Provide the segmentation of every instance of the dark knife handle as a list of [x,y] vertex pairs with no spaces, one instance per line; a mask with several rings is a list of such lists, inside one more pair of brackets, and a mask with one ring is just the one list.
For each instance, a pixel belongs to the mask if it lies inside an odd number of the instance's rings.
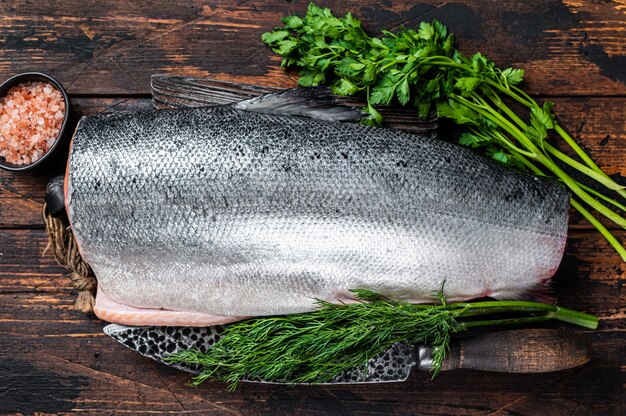
[[64,176],[56,176],[51,179],[48,183],[47,187],[47,191],[44,199],[46,203],[48,212],[53,216],[57,217],[65,213],[64,188]]
[[[465,368],[486,371],[515,373],[539,373],[559,371],[583,365],[591,359],[590,345],[584,337],[572,332],[550,329],[521,329],[496,332],[465,339],[452,344],[448,353],[442,364],[442,371]],[[425,370],[430,369],[432,362],[432,349],[428,347],[419,347],[420,369]]]

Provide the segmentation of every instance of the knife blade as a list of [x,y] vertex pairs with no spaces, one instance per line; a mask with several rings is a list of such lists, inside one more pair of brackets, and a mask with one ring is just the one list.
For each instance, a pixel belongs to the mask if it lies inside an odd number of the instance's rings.
[[[454,341],[442,365],[442,371],[464,368],[468,369],[514,373],[537,373],[559,371],[585,364],[591,357],[590,345],[583,337],[575,333],[551,329],[521,329],[496,332]],[[220,339],[223,327],[219,326],[207,327],[134,327],[112,324],[104,328],[105,333],[127,347],[147,357],[172,367],[195,374],[200,373],[201,367],[183,363],[170,363],[164,360],[167,356],[188,349],[195,349],[205,352]],[[433,366],[432,348],[424,345],[418,346],[399,341],[386,351],[370,359],[365,365],[346,370],[325,384],[343,384],[400,382],[406,380],[415,366],[422,371],[431,371]],[[284,384],[291,384],[263,380],[249,379],[245,381]]]

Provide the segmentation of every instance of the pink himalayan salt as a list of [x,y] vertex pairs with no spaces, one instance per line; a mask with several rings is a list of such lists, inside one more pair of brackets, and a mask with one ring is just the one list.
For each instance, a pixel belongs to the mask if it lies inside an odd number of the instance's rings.
[[34,162],[43,156],[53,144],[59,134],[65,115],[65,102],[60,91],[50,84],[43,82],[28,82],[19,84],[9,89],[5,97],[0,98],[0,157],[4,157],[8,163],[19,165],[29,164]]

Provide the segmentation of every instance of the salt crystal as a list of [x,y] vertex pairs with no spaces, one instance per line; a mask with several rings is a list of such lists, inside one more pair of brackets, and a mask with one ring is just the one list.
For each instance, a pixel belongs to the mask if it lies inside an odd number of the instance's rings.
[[49,83],[37,82],[30,82],[20,84],[11,88],[5,97],[0,98],[0,147],[0,157],[4,157],[7,162],[20,165],[29,164],[41,158],[54,143],[60,131],[65,113],[65,103],[59,90]]

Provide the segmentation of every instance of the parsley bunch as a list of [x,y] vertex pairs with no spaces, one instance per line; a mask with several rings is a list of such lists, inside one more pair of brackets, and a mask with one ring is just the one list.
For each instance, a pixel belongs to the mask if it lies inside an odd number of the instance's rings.
[[[342,18],[335,17],[329,9],[310,4],[305,17],[291,16],[283,18],[284,27],[263,34],[262,39],[272,50],[283,57],[281,66],[301,68],[299,84],[303,86],[330,85],[336,95],[361,95],[367,100],[365,124],[380,125],[383,118],[374,106],[396,103],[414,106],[421,117],[426,117],[433,108],[440,115],[468,128],[460,137],[460,143],[480,151],[499,162],[537,175],[557,178],[570,190],[572,206],[597,228],[626,262],[626,250],[598,219],[597,213],[626,230],[625,212],[626,188],[617,183],[598,167],[590,157],[559,124],[553,111],[554,104],[546,101],[541,105],[518,87],[525,75],[522,69],[501,69],[481,53],[466,57],[454,47],[453,35],[440,21],[422,22],[417,30],[402,28],[396,33],[384,30],[381,37],[371,37],[363,30],[360,22],[349,13]],[[562,139],[576,157],[571,157],[550,144],[550,136]],[[506,102],[517,102],[527,109],[521,112],[514,111]],[[585,184],[569,175],[573,170],[585,179]],[[588,208],[597,211],[593,215]]]

